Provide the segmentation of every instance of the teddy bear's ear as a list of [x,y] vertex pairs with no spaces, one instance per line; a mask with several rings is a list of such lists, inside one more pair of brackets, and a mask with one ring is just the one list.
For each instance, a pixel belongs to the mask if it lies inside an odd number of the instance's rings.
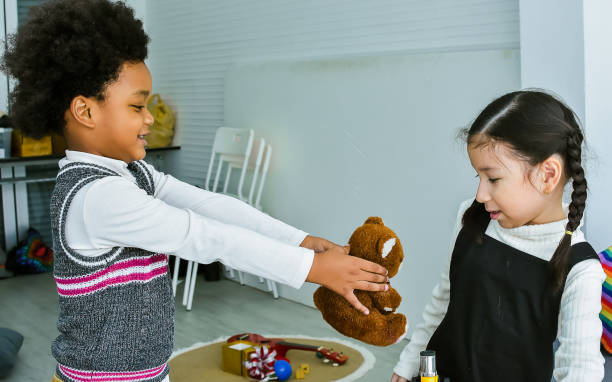
[[380,238],[378,242],[377,248],[379,253],[381,254],[382,258],[385,258],[391,251],[395,245],[396,243],[396,238],[390,238],[388,239]]
[[379,217],[369,217],[365,222],[364,224],[377,224],[384,225],[383,220]]

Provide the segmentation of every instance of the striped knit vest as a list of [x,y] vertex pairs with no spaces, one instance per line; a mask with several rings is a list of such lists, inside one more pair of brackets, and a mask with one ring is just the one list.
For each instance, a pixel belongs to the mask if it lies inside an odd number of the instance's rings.
[[[51,200],[51,215],[54,256],[54,275],[58,290],[60,311],[57,325],[60,333],[52,345],[52,353],[58,362],[56,373],[62,381],[78,382],[87,381],[142,381],[153,382],[162,381],[169,372],[167,363],[173,348],[173,326],[174,304],[170,281],[167,270],[167,256],[136,248],[116,247],[99,256],[89,257],[78,254],[67,245],[65,228],[67,212],[75,195],[85,185],[108,176],[121,176],[115,172],[99,165],[85,163],[71,163],[59,171]],[[151,174],[141,162],[133,162],[127,167],[137,180],[137,185],[150,195],[154,195],[154,184]]]

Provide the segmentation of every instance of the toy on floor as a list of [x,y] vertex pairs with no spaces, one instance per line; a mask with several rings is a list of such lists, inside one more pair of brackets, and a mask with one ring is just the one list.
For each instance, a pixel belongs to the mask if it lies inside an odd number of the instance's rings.
[[310,372],[310,368],[309,364],[301,364],[300,368],[296,370],[296,379],[304,379],[306,374],[307,374]]
[[287,342],[280,338],[267,338],[254,333],[243,333],[230,337],[226,342],[247,341],[252,343],[265,345],[276,351],[276,358],[286,358],[286,353],[290,350],[299,350],[315,352],[318,357],[322,359],[325,364],[331,362],[333,366],[338,366],[344,364],[349,359],[346,355],[324,347],[320,346],[311,345]]
[[246,341],[239,340],[228,342],[222,345],[222,370],[226,372],[242,376],[248,376],[248,372],[246,362],[250,360],[250,354],[256,351],[257,344]]
[[[355,295],[369,310],[369,315],[365,315],[357,310],[342,297],[334,292],[322,286],[315,291],[313,298],[316,306],[320,310],[325,321],[341,333],[369,344],[380,346],[386,346],[399,342],[406,334],[407,321],[404,315],[395,312],[401,301],[401,297],[398,292],[389,285],[389,290],[382,292],[374,292],[355,290]],[[387,269],[389,278],[396,276],[403,258],[403,250],[398,237],[391,229],[385,226],[381,218],[377,217],[369,217],[362,226],[356,229],[349,240],[350,248],[350,255],[365,259],[380,264]]]
[[266,346],[256,346],[254,351],[249,354],[249,359],[245,363],[245,368],[246,366],[248,376],[257,380],[270,380],[273,374],[275,373],[277,360],[275,359],[276,355],[275,351]]
[[290,362],[286,359],[277,359],[275,363],[274,364],[274,370],[279,381],[284,381],[290,378],[292,374],[292,368]]
[[17,274],[31,274],[49,272],[53,270],[53,261],[54,255],[52,249],[43,242],[40,233],[33,228],[28,229],[26,238],[23,240],[7,254],[6,269]]
[[[287,342],[280,338],[267,338],[254,333],[242,333],[229,338],[222,347],[222,370],[234,374],[252,378],[261,381],[279,380],[283,381],[291,377],[292,369],[290,362],[286,357],[286,353],[290,350],[297,350],[312,351],[326,363],[332,363],[333,367],[347,363],[348,357],[343,354],[321,346],[302,344]],[[302,364],[299,370],[305,370],[307,374],[310,370],[308,364]]]

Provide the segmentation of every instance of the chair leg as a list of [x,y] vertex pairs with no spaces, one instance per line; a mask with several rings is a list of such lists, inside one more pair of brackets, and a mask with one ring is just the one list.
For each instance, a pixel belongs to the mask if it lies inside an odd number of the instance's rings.
[[193,261],[188,261],[188,265],[186,275],[184,289],[182,304],[183,305],[187,305],[189,290],[190,283],[191,279],[191,274],[193,266]]
[[237,271],[239,279],[240,286],[241,285],[245,285],[243,272],[239,271]]
[[279,296],[276,284],[274,281],[269,281],[270,283],[272,292],[274,299],[278,299],[279,297]]
[[196,281],[197,279],[197,273],[199,264],[196,262],[194,262],[192,274],[191,279],[191,284],[189,288],[189,296],[187,305],[186,309],[189,311],[191,310]]
[[180,263],[180,258],[176,255],[174,266],[172,283],[173,297],[176,297],[176,291],[178,282],[178,278]]

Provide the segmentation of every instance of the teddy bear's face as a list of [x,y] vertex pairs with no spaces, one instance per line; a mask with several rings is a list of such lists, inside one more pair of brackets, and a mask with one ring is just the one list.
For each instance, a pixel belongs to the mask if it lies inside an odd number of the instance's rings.
[[354,232],[349,241],[350,247],[350,255],[358,257],[380,264],[388,270],[388,277],[392,277],[397,274],[401,263],[403,259],[403,250],[400,241],[392,230],[385,226],[381,218],[375,217],[369,217],[365,223]]

